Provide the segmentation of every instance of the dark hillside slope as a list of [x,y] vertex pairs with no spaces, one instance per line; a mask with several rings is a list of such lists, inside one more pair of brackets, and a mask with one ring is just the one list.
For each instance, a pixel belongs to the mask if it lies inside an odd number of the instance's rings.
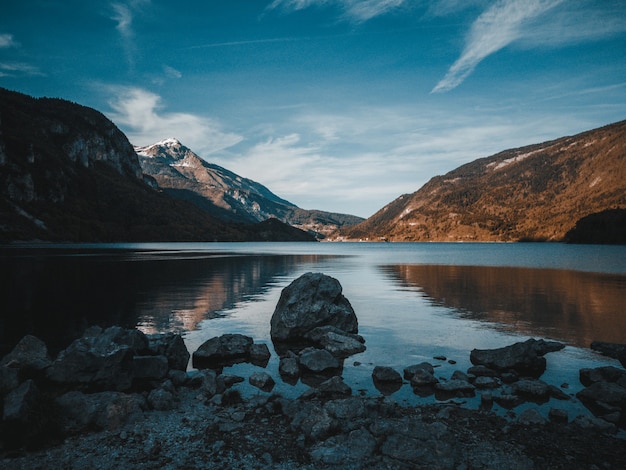
[[399,197],[361,224],[342,230],[339,235],[349,239],[409,241],[508,241],[531,240],[561,241],[581,218],[609,209],[626,209],[626,120],[605,127],[543,143],[506,151],[468,163],[442,176],[434,177],[417,192]]
[[98,111],[63,100],[43,98],[38,99],[0,88],[0,241],[34,240],[94,242],[135,241],[233,241],[262,239],[267,230],[254,224],[231,224],[212,217],[192,204],[169,197],[146,184],[136,153],[126,137],[114,124]]

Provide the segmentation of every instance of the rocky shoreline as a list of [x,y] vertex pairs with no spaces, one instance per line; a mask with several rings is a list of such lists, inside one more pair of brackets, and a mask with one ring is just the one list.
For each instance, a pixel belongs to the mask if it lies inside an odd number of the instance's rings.
[[[554,405],[546,418],[531,406],[507,418],[490,411],[493,403],[510,410],[522,403],[574,400],[563,390],[539,379],[546,367],[544,355],[562,348],[562,343],[532,339],[494,350],[473,350],[469,356],[473,365],[466,371],[456,370],[451,377],[436,376],[434,367],[427,362],[409,365],[400,372],[380,364],[373,369],[372,381],[381,396],[367,397],[354,393],[341,377],[344,359],[365,348],[365,340],[358,335],[358,322],[336,279],[309,273],[285,288],[272,318],[272,340],[280,357],[279,378],[259,369],[245,377],[228,374],[225,366],[248,361],[264,369],[272,353],[267,346],[239,333],[210,338],[193,353],[194,370],[186,370],[191,356],[179,334],[146,335],[138,330],[92,327],[52,360],[43,341],[28,335],[0,363],[0,394],[2,401],[0,464],[2,468],[341,468],[623,468],[626,457],[624,433],[626,414],[626,369],[612,366],[580,370],[580,382],[586,387],[576,395],[594,414],[570,417],[564,407]],[[418,396],[436,395],[438,404],[407,407],[394,401],[390,394],[408,385]],[[298,398],[286,398],[273,391],[278,380],[290,383],[301,381],[310,387]],[[623,362],[624,346],[599,343],[593,347]],[[479,394],[481,409],[463,408],[462,398]],[[243,385],[257,391],[243,397]]]

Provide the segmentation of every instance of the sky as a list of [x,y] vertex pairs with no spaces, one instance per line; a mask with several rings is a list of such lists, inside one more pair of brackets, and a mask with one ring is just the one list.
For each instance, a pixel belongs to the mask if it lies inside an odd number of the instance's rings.
[[144,146],[173,136],[206,160],[265,185],[275,194],[301,207],[368,217],[399,196],[416,191],[433,176],[444,174],[463,164],[505,150],[573,134],[626,119],[626,0],[89,0],[0,0],[0,86],[38,97],[62,98],[95,108],[111,119],[135,145]]

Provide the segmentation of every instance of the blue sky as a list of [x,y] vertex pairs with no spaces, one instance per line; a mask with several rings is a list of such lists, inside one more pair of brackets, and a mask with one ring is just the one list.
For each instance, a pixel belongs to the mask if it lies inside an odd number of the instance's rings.
[[304,208],[349,213],[367,217],[403,193],[414,192],[432,177],[468,162],[510,148],[544,141],[626,119],[626,3],[622,0],[274,0],[90,0],[0,0],[0,86],[35,96],[61,97],[102,111],[124,131],[134,145],[146,145],[174,136],[204,158],[266,185],[275,193]]

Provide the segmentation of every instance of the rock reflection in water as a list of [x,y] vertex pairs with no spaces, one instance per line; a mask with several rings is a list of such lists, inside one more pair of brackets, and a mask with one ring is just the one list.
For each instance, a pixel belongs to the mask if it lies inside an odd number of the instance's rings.
[[527,335],[554,338],[579,347],[588,347],[593,340],[626,343],[626,276],[562,270],[501,267],[431,265],[389,265],[381,269],[404,287],[417,289],[434,304],[454,309],[463,318],[492,323],[495,328]]

